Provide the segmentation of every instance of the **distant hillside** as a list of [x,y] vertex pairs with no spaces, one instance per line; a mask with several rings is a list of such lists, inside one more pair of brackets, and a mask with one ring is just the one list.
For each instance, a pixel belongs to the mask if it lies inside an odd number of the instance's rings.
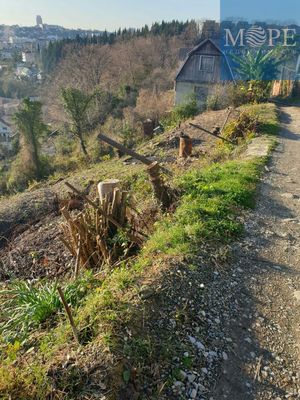
[[72,39],[76,38],[77,35],[84,36],[99,35],[103,34],[103,31],[95,30],[69,29],[60,26],[43,24],[43,28],[37,26],[27,27],[23,27],[16,25],[14,26],[0,25],[0,37],[9,36],[23,37],[31,39],[45,39],[54,38],[58,40],[67,38]]

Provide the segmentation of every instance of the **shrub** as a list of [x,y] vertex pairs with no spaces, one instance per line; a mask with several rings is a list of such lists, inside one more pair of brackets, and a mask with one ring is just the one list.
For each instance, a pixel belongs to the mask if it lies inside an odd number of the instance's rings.
[[[10,172],[9,170],[8,176],[7,187],[9,191],[15,191],[17,192],[25,190],[31,182],[36,180],[36,169],[28,164],[23,162],[23,157],[19,155],[14,161],[11,165]],[[40,164],[39,162],[40,170],[40,177],[45,178],[49,176],[52,172],[53,168],[50,164],[48,158],[44,157],[40,157]]]
[[218,110],[220,106],[219,102],[220,100],[218,94],[214,94],[207,97],[206,104],[206,109],[209,110]]
[[136,141],[136,134],[132,128],[131,128],[126,122],[120,132],[120,137],[121,135],[123,145],[129,148],[132,148],[134,145]]
[[229,106],[230,105],[236,107],[246,104],[249,102],[249,96],[248,87],[246,83],[244,82],[238,82],[237,84],[229,85],[228,88],[228,94],[227,92]]
[[256,103],[267,102],[270,96],[272,82],[268,81],[261,81],[255,80],[257,81],[251,81],[249,84],[249,93],[250,99],[249,97],[250,102]]
[[167,118],[162,119],[161,123],[165,130],[168,130],[176,128],[180,123],[186,120],[195,116],[199,111],[197,103],[195,96],[192,96],[188,101],[186,104],[179,105],[175,106]]
[[160,119],[166,116],[168,112],[172,109],[174,95],[173,91],[157,92],[153,90],[147,89],[141,89],[138,96],[135,111],[142,120],[148,119],[149,118],[157,123]]
[[243,112],[238,118],[227,125],[224,131],[223,136],[233,141],[237,141],[239,139],[245,139],[250,135],[254,135],[258,133],[260,127],[260,123],[258,118],[255,114]]

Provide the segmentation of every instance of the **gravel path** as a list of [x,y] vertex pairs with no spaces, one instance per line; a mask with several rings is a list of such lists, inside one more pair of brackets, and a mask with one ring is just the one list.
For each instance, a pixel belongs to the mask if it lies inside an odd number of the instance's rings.
[[[300,225],[300,109],[295,107],[283,107],[281,111],[282,127],[278,146],[264,177],[256,210],[249,215],[245,239],[234,247],[234,266],[231,270],[227,288],[223,289],[223,300],[226,310],[223,323],[224,335],[229,343],[228,354],[222,365],[221,373],[208,399],[250,400],[261,400],[300,399]],[[222,281],[217,285],[222,288]]]

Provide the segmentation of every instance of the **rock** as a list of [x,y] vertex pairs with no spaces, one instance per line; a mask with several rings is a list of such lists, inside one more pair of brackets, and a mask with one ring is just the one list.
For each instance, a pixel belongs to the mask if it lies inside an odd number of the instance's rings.
[[198,390],[202,392],[203,393],[207,391],[205,387],[206,386],[204,386],[201,384],[198,385]]
[[196,399],[197,395],[197,390],[195,389],[193,389],[190,394],[190,398],[192,399]]
[[223,352],[222,355],[224,361],[228,361],[228,356],[226,352]]
[[206,350],[205,349],[205,346],[199,341],[198,340],[195,344],[198,349],[202,351]]
[[179,374],[183,381],[184,380],[185,380],[187,376],[187,373],[185,371],[181,370]]
[[189,383],[193,383],[196,379],[196,376],[194,374],[190,374],[187,376]]
[[294,291],[294,296],[296,299],[296,300],[300,302],[300,291],[296,291],[295,293]]
[[140,291],[140,295],[141,299],[145,300],[151,298],[154,294],[155,296],[155,290],[153,288],[149,287],[147,288],[145,288]]
[[288,199],[294,199],[298,198],[298,196],[291,193],[283,193],[281,196]]
[[176,388],[180,387],[184,385],[183,382],[179,381],[176,381],[173,386]]
[[189,339],[192,344],[195,344],[196,343],[196,339],[194,337],[190,336],[188,336]]
[[213,358],[217,358],[218,356],[218,355],[215,351],[211,351],[208,353],[208,357]]

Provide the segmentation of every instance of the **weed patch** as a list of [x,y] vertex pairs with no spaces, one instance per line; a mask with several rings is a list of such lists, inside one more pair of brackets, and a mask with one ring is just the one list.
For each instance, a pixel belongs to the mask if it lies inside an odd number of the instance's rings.
[[216,164],[202,171],[194,170],[185,175],[179,180],[178,184],[184,194],[174,216],[170,216],[157,224],[157,229],[147,246],[146,252],[153,253],[162,253],[175,255],[194,252],[197,246],[204,241],[227,241],[232,239],[242,232],[242,226],[237,217],[241,209],[254,207],[256,184],[259,178],[262,164],[261,160],[247,162],[239,161],[231,161],[224,164]]

